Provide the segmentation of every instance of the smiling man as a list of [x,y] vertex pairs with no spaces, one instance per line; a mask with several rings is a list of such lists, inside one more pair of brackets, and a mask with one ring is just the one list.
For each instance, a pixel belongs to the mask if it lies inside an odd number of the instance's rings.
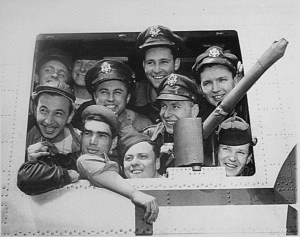
[[148,136],[144,134],[135,132],[131,132],[126,135],[119,140],[118,145],[118,151],[122,160],[123,172],[126,178],[159,178],[164,177],[158,173],[160,166],[160,161],[159,157],[160,153],[159,148],[156,143],[152,142]]
[[180,119],[185,118],[194,118],[198,116],[199,110],[199,93],[198,88],[195,82],[188,78],[182,75],[176,74],[171,74],[162,82],[159,88],[159,94],[157,98],[161,106],[160,111],[160,115],[162,122],[155,125],[150,126],[143,131],[143,133],[149,136],[151,140],[156,142],[160,147],[161,145],[160,152],[165,153],[169,156],[163,156],[161,159],[161,168],[159,171],[161,174],[164,173],[166,168],[173,166],[170,162],[169,157],[173,151],[173,127],[175,123]]
[[179,69],[180,65],[180,60],[179,55],[183,45],[183,41],[179,36],[175,34],[167,27],[157,25],[149,27],[138,35],[136,42],[136,46],[138,51],[138,55],[142,58],[144,71],[145,73],[146,79],[137,83],[136,88],[136,101],[135,105],[138,112],[147,116],[151,119],[153,123],[156,123],[159,118],[159,107],[157,103],[155,103],[158,92],[159,85],[160,85],[164,78]]
[[218,158],[219,166],[225,167],[226,175],[230,177],[237,176],[250,176],[254,174],[254,170],[250,166],[246,166],[251,162],[253,162],[252,157],[251,146],[256,145],[256,139],[252,139],[250,125],[239,117],[235,116],[229,118],[222,123],[219,127],[218,136]]
[[84,128],[82,133],[81,146],[82,154],[77,161],[78,170],[82,178],[87,179],[90,181],[92,185],[99,187],[104,187],[120,194],[130,199],[135,204],[144,207],[146,211],[144,218],[150,224],[154,222],[158,216],[159,208],[155,197],[146,194],[136,189],[127,182],[118,174],[119,170],[117,163],[109,159],[107,155],[112,143],[118,132],[120,124],[116,115],[109,109],[101,105],[91,105],[84,110],[82,114],[82,118],[84,122]]

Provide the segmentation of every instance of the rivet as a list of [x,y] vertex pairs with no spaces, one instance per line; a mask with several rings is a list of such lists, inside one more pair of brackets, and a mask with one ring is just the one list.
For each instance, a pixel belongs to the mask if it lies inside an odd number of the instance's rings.
[[120,232],[123,232],[123,229],[120,229]]
[[170,204],[170,201],[166,202],[169,204]]
[[228,200],[228,204],[229,203],[232,201]]
[[229,194],[230,194],[230,191],[226,192]]
[[229,198],[230,198],[230,196],[226,196]]

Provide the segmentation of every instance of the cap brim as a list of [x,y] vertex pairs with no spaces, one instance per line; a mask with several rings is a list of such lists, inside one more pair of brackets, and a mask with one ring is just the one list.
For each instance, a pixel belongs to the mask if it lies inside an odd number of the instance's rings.
[[184,101],[191,100],[190,98],[183,96],[171,94],[161,94],[155,99],[160,100],[169,100]]
[[154,42],[150,43],[146,43],[138,47],[141,49],[149,48],[154,47],[164,46],[169,47],[174,45],[174,43],[172,42]]
[[200,62],[200,67],[198,68],[200,68],[205,65],[208,64],[217,64],[225,66],[231,69],[235,70],[235,69],[231,62],[228,62],[230,61],[224,58],[205,58],[202,62],[201,64]]
[[32,98],[35,99],[39,94],[43,93],[47,93],[47,92],[51,93],[55,93],[65,97],[71,101],[73,104],[75,101],[75,96],[66,92],[60,90],[54,87],[46,86],[40,86],[39,85],[38,90],[39,91],[33,92]]

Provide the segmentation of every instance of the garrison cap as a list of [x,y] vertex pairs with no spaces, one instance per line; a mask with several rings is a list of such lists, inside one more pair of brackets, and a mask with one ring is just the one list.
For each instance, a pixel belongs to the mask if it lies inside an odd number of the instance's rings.
[[196,83],[187,77],[182,75],[172,73],[163,80],[159,87],[159,94],[157,98],[157,100],[176,100],[180,101],[185,100],[190,100],[198,104],[199,95],[199,91]]
[[136,42],[136,46],[140,49],[147,49],[151,47],[155,47],[164,46],[173,48],[177,50],[181,50],[183,45],[183,41],[182,38],[175,34],[168,28],[164,26],[156,25],[154,26],[149,27],[138,35]]
[[120,123],[117,116],[113,111],[109,109],[104,106],[100,105],[90,105],[83,111],[81,116],[83,121],[84,120],[88,119],[91,116],[98,116],[97,121],[100,121],[106,123],[110,125],[112,129],[112,132],[113,138],[116,136],[118,131],[120,127]]
[[202,54],[200,55],[196,58],[196,61],[192,68],[192,70],[196,75],[204,65],[213,64],[218,64],[223,65],[229,68],[230,70],[235,72],[237,69],[238,58],[233,54],[229,53],[224,53],[221,47],[217,46],[213,46],[209,48]]
[[37,64],[36,69],[37,73],[39,71],[42,65],[49,61],[54,60],[58,61],[64,64],[70,73],[71,73],[73,66],[71,55],[59,49],[55,48],[51,48],[51,49],[46,50],[41,53],[37,60]]
[[150,137],[145,134],[136,132],[137,131],[133,131],[128,133],[124,136],[119,139],[118,144],[118,153],[120,156],[123,161],[123,159],[126,153],[132,146],[141,142],[146,142],[150,143],[152,142],[150,138]]
[[92,68],[90,68],[86,74],[85,79],[86,87],[89,93],[92,94],[96,91],[96,86],[100,83],[111,80],[118,80],[124,82],[126,86],[130,87],[133,83],[134,79],[134,75],[130,67],[124,63],[120,61],[116,60],[111,60],[103,59],[105,60],[101,60],[94,64]]
[[257,142],[253,143],[253,140],[251,134],[251,130],[249,124],[246,122],[241,118],[237,116],[234,116],[227,119],[220,124],[218,131],[218,138],[219,144],[221,144],[233,146],[237,146],[246,144],[250,143],[251,145],[255,145],[256,143]]
[[48,92],[53,93],[55,93],[61,95],[65,97],[71,101],[71,103],[74,103],[76,98],[75,97],[69,85],[66,84],[62,82],[56,81],[51,81],[41,85],[37,86],[35,90],[32,94],[32,99],[35,100],[39,94]]

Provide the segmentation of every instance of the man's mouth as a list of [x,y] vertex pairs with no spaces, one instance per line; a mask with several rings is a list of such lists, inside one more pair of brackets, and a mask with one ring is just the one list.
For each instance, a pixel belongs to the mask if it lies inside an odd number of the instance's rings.
[[112,110],[116,108],[118,106],[114,105],[110,104],[111,105],[106,105],[104,106]]
[[57,128],[49,126],[44,126],[44,131],[49,134],[52,134],[55,130]]
[[174,125],[176,121],[166,121],[168,120],[165,121],[167,126],[173,126]]
[[164,75],[160,76],[151,76],[156,80],[161,80],[166,76]]
[[216,101],[218,101],[222,100],[225,95],[226,94],[221,94],[223,95],[216,95],[211,97]]
[[95,148],[86,148],[87,152],[90,154],[95,154],[99,152],[99,149]]
[[131,173],[137,175],[135,174],[139,174],[143,172],[144,171],[139,169],[137,170],[132,170]]
[[84,79],[85,78],[85,74],[77,74],[77,77],[81,79]]
[[233,169],[237,168],[237,166],[233,164],[229,163],[225,163],[225,166],[231,169]]

